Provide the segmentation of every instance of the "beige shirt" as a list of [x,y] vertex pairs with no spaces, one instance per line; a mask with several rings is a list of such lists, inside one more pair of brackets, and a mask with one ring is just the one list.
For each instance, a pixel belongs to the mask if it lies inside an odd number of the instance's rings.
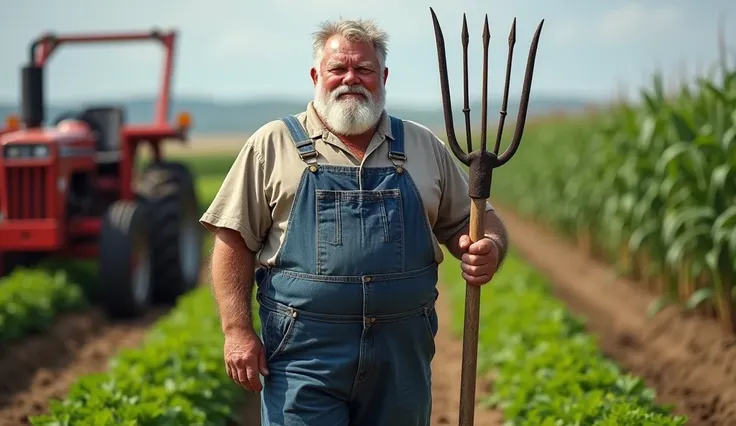
[[[261,127],[245,142],[212,203],[199,221],[211,232],[218,227],[230,228],[239,232],[250,249],[257,253],[257,260],[263,265],[272,265],[281,246],[298,183],[307,165],[300,157],[285,124],[279,120],[274,120]],[[440,246],[466,225],[469,219],[470,201],[468,194],[468,176],[445,145],[428,128],[411,121],[403,120],[406,160],[403,166],[410,174],[421,195],[426,212],[425,218],[433,231],[436,263],[442,263],[443,255]],[[352,155],[344,144],[324,127],[310,101],[306,111],[296,116],[314,142],[314,146],[319,154],[316,162],[361,167],[392,166],[388,154],[391,134],[390,121],[384,112],[376,133],[369,144],[362,162]],[[487,211],[493,207],[487,202]]]

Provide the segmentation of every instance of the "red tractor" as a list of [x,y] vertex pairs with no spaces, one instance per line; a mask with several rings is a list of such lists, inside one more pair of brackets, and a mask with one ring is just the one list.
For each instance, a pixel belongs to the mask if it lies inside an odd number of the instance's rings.
[[[176,33],[151,31],[143,33],[63,35],[45,34],[31,43],[29,63],[22,68],[22,104],[20,118],[10,118],[6,129],[0,129],[0,277],[18,266],[30,266],[45,257],[76,259],[97,259],[101,302],[111,317],[130,317],[142,314],[153,303],[172,304],[178,296],[197,286],[200,270],[203,231],[198,222],[199,208],[193,175],[184,164],[163,160],[160,145],[165,138],[186,142],[191,120],[188,114],[180,113],[175,125],[169,122],[169,102]],[[153,123],[141,125],[128,125],[123,107],[113,105],[88,105],[77,111],[65,113],[44,126],[45,112],[43,79],[44,67],[51,54],[62,44],[151,40],[158,42],[164,47],[164,72]],[[136,154],[144,143],[150,144],[152,162],[137,174]]]

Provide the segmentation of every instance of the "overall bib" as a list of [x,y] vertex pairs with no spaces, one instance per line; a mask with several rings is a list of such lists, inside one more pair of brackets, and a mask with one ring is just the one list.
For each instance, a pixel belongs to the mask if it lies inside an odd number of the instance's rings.
[[261,409],[262,425],[277,426],[429,426],[431,410],[431,384],[430,363],[435,353],[434,338],[438,328],[435,309],[437,273],[431,234],[419,192],[403,164],[405,160],[402,120],[391,117],[390,158],[394,166],[371,168],[318,164],[313,142],[294,116],[283,117],[301,157],[308,165],[300,179],[291,210],[284,243],[273,267],[259,269],[256,276],[262,335],[270,374],[264,378]]

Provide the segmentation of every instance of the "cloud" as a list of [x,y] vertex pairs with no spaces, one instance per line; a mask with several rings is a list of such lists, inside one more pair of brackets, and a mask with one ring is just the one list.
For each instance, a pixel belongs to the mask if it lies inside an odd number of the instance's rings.
[[564,17],[551,20],[547,27],[547,37],[557,42],[565,44],[579,40],[587,42],[600,42],[610,44],[618,44],[645,39],[664,39],[671,38],[676,31],[686,25],[684,12],[672,5],[646,5],[642,3],[631,1],[605,10],[589,19],[580,14],[576,18]]
[[[286,51],[311,47],[310,36],[320,22],[327,19],[348,18],[374,19],[390,34],[390,44],[410,45],[414,43],[433,43],[434,35],[429,7],[423,0],[375,0],[369,3],[346,3],[342,0],[313,0],[309,2],[295,2],[291,0],[272,0],[268,2],[260,2],[256,8],[236,14],[224,15],[217,28],[207,27],[212,43],[213,54],[217,57],[223,57],[246,50],[251,54],[273,57]],[[471,0],[459,0],[454,3],[438,4],[434,9],[442,23],[443,29],[452,28],[450,36],[459,42],[459,29],[463,12],[468,12],[468,22],[474,37],[479,37],[481,24],[480,11],[486,8]],[[498,18],[501,11],[504,24],[511,21],[509,6],[494,9],[493,17]],[[193,25],[203,25],[200,18],[194,19],[191,15],[197,15],[191,10],[187,10],[187,16],[178,19]]]
[[657,6],[647,6],[640,3],[630,2],[616,8],[605,11],[594,23],[593,29],[597,37],[604,41],[611,42],[619,42],[635,40],[644,37],[649,38],[653,36],[661,37],[671,33],[684,24],[682,11],[672,6],[667,5]]
[[247,51],[249,55],[257,55],[260,57],[269,53],[270,49],[266,49],[267,45],[262,41],[265,37],[272,47],[276,38],[259,36],[258,32],[249,27],[244,28],[236,28],[224,29],[215,34],[213,42],[211,46],[213,55],[218,58],[224,58],[241,54]]
[[568,18],[562,18],[552,22],[545,23],[545,37],[557,43],[565,44],[580,39],[583,34],[588,34],[589,30],[582,21]]

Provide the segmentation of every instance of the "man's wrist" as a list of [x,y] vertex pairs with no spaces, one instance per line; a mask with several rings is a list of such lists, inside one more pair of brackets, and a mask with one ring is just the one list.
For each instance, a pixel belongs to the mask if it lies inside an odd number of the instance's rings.
[[241,334],[239,335],[248,334],[255,334],[255,329],[252,324],[247,324],[239,323],[237,324],[229,324],[223,325],[222,330],[225,335],[234,335]]
[[504,261],[506,257],[507,251],[507,244],[505,243],[505,239],[499,237],[499,236],[491,234],[487,234],[486,236],[496,248],[498,256],[497,267],[500,267]]

